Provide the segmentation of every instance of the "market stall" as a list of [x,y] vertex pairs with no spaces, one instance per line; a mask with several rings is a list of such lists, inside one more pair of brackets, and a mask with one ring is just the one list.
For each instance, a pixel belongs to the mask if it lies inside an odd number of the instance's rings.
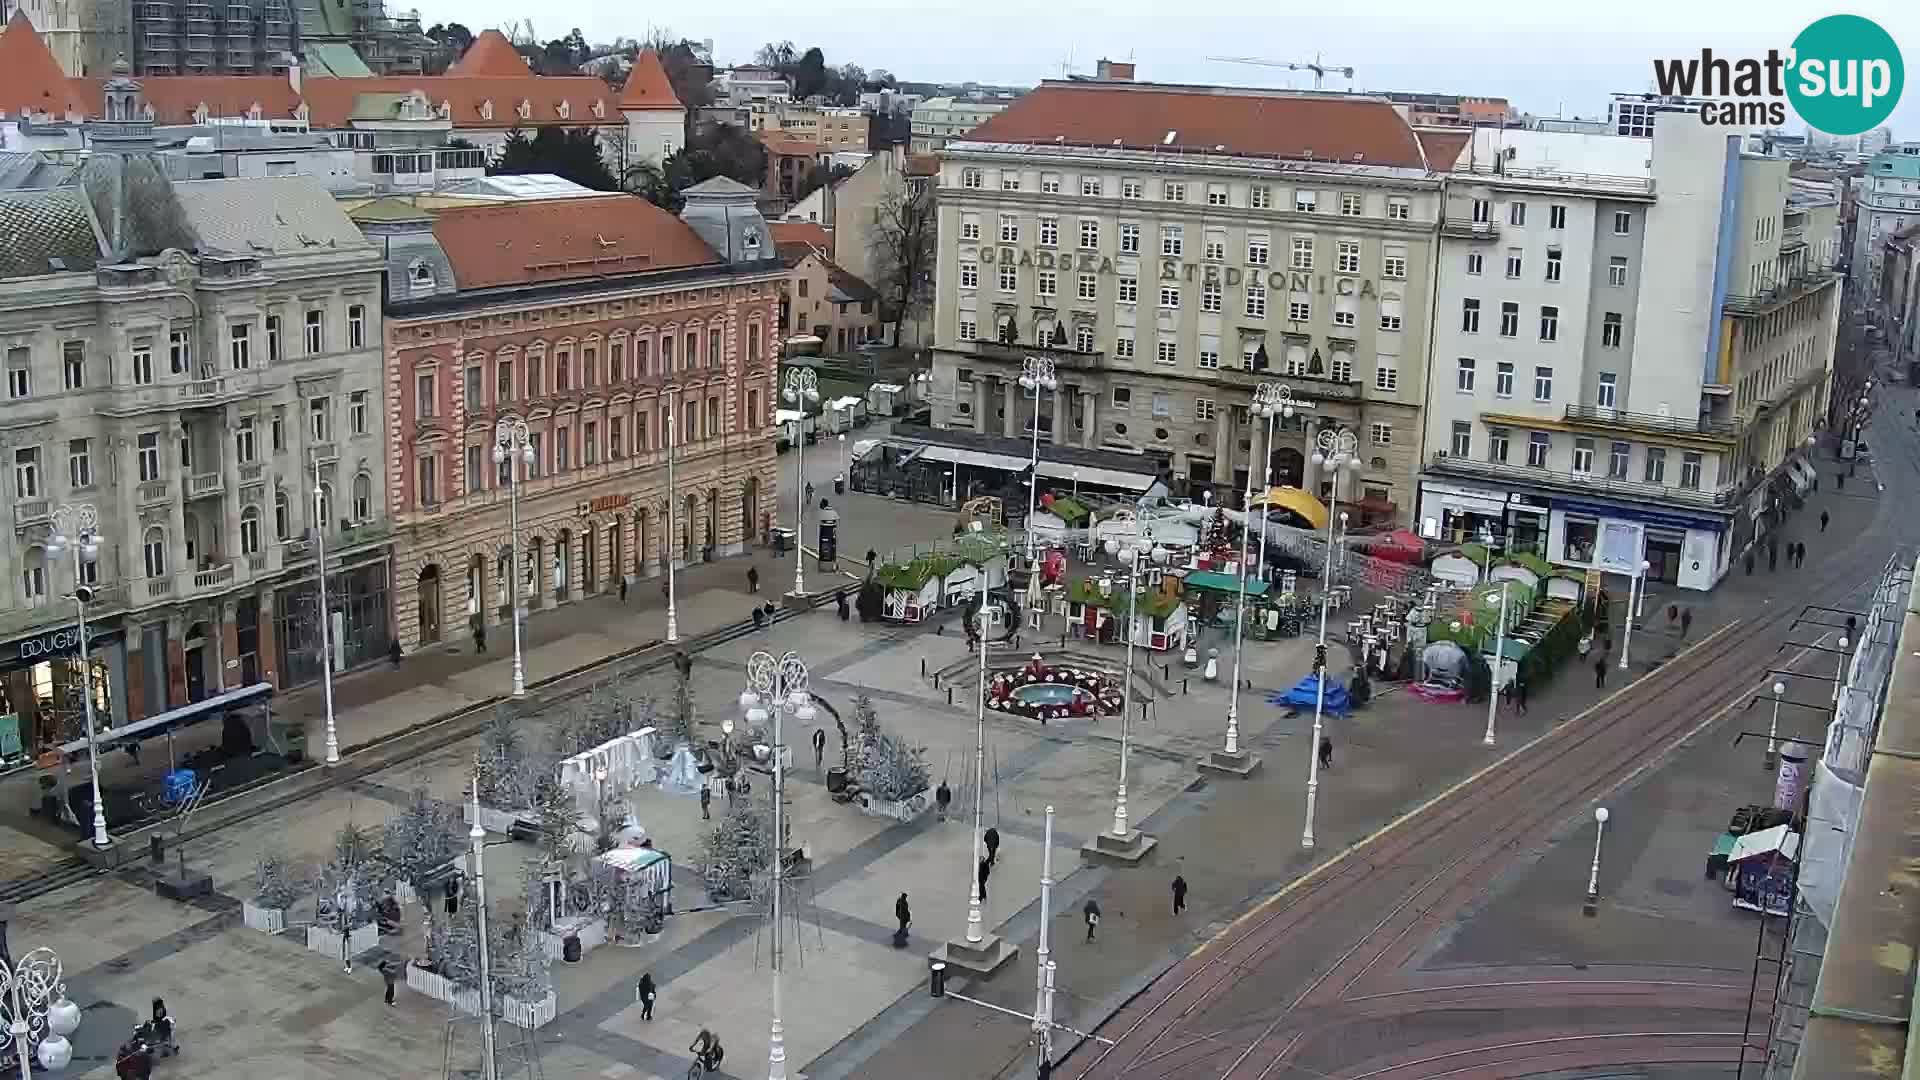
[[1189,634],[1188,613],[1179,591],[1179,578],[1168,574],[1158,587],[1151,587],[1138,592],[1130,606],[1125,593],[1125,574],[1081,578],[1074,581],[1067,591],[1067,617],[1072,637],[1106,643],[1131,641],[1154,652],[1185,649]]

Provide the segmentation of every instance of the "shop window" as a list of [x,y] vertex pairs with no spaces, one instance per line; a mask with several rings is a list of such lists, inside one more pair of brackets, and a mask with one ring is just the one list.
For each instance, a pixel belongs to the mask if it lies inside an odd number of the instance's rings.
[[1560,557],[1563,561],[1586,564],[1592,562],[1598,531],[1598,520],[1593,518],[1568,515],[1565,528],[1564,546]]

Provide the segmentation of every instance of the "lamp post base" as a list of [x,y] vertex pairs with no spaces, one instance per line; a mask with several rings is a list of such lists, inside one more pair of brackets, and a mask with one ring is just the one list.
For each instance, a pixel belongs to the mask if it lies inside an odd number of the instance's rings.
[[1597,917],[1597,895],[1589,894],[1585,899],[1582,906],[1582,912],[1585,917]]
[[1142,862],[1157,845],[1158,839],[1135,829],[1129,831],[1124,837],[1116,836],[1109,830],[1104,830],[1093,839],[1085,844],[1080,851],[1084,862],[1096,865],[1134,866]]
[[1777,751],[1771,749],[1765,752],[1763,759],[1763,770],[1770,772],[1776,771],[1778,758]]
[[961,938],[950,939],[930,954],[931,961],[948,963],[950,969],[961,971],[976,977],[989,977],[1019,955],[1019,947],[996,935],[988,932],[980,942],[969,942]]
[[1247,779],[1259,770],[1263,763],[1259,756],[1243,750],[1232,753],[1221,750],[1213,750],[1206,758],[1200,759],[1198,768],[1204,773]]

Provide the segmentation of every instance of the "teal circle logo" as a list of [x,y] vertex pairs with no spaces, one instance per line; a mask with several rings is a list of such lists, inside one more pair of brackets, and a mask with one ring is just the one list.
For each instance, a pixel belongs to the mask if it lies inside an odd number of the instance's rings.
[[1901,52],[1891,36],[1875,21],[1856,15],[1833,15],[1813,22],[1793,40],[1793,61],[1787,77],[1787,94],[1795,110],[1813,129],[1832,135],[1856,135],[1883,124],[1897,105],[1905,82]]

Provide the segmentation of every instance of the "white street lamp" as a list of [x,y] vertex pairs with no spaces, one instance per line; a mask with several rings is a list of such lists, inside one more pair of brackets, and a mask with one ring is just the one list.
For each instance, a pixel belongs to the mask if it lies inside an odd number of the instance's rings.
[[[1251,414],[1267,419],[1267,441],[1260,471],[1264,483],[1258,564],[1259,572],[1264,576],[1267,524],[1271,508],[1264,500],[1270,493],[1275,479],[1272,468],[1273,446],[1276,436],[1276,424],[1283,419],[1292,419],[1297,409],[1289,386],[1277,383],[1264,383],[1256,387]],[[1251,456],[1248,471],[1250,484],[1255,472]],[[1247,509],[1251,512],[1250,500]]]
[[326,724],[324,761],[327,766],[337,765],[340,760],[333,689],[334,651],[331,639],[330,612],[327,591],[327,570],[326,539],[328,508],[325,488],[321,480],[321,462],[317,452],[312,459],[314,486],[312,490],[317,568],[319,642],[322,668],[323,702]]
[[73,596],[76,604],[79,658],[82,676],[83,712],[87,739],[92,801],[93,845],[101,851],[111,846],[100,784],[93,685],[91,675],[90,637],[86,619],[86,606],[94,598],[94,591],[87,583],[90,568],[94,566],[99,555],[98,513],[93,504],[59,505],[52,514],[54,533],[47,543],[48,554],[57,555],[70,549],[72,553],[75,586]]
[[1019,379],[1020,386],[1033,393],[1032,442],[1029,482],[1029,507],[1026,526],[1027,556],[1030,563],[1036,554],[1032,521],[1036,509],[1039,420],[1042,391],[1054,390],[1058,385],[1055,362],[1049,358],[1027,356],[1023,363],[1023,372]]
[[1831,703],[1837,710],[1848,656],[1847,651],[1850,645],[1849,637],[1842,635],[1838,640],[1839,654],[1836,661],[1836,672],[1833,683]]
[[666,639],[668,643],[677,643],[677,593],[674,560],[676,549],[684,551],[678,532],[677,514],[679,501],[675,478],[675,466],[677,455],[677,441],[675,425],[677,406],[670,403],[665,420],[665,432],[667,444],[668,511],[667,534],[668,550],[666,555],[667,589]]
[[976,740],[974,798],[971,853],[968,868],[969,894],[964,940],[975,949],[984,948],[983,899],[977,868],[982,859],[983,829],[984,751],[984,722],[987,693],[987,671],[992,627],[999,621],[1001,608],[983,603],[978,614],[979,658],[976,703]]
[[[1322,740],[1326,671],[1326,628],[1330,603],[1334,516],[1329,516],[1328,539],[1323,569],[1323,581],[1315,662],[1317,687],[1312,737],[1308,748],[1310,761],[1305,821],[1301,840],[1304,850],[1315,847],[1314,824],[1317,810],[1319,749]],[[1315,438],[1317,448],[1312,457],[1315,467],[1328,467],[1332,472],[1330,508],[1337,508],[1342,474],[1357,474],[1360,465],[1355,455],[1359,440],[1346,429],[1322,429]]]
[[800,418],[796,424],[797,480],[795,487],[796,513],[795,538],[795,581],[793,596],[805,596],[803,561],[805,536],[804,525],[806,508],[805,497],[804,447],[806,440],[805,425],[809,403],[819,399],[818,378],[810,368],[793,368],[785,375],[784,398],[798,410]]
[[846,434],[842,431],[837,437],[843,457],[843,467],[840,477],[846,484],[851,485],[850,462],[850,449]]
[[784,782],[786,758],[782,718],[789,710],[800,723],[811,724],[818,715],[808,690],[809,669],[797,653],[790,651],[776,659],[770,652],[757,651],[747,660],[746,687],[741,696],[750,725],[764,721],[770,711],[772,723],[773,864],[771,874],[771,916],[773,928],[771,952],[772,1000],[768,1080],[785,1080],[787,1074],[782,1011],[782,975],[783,965],[782,888],[787,856],[784,823]]
[[[477,756],[471,798],[472,822],[468,833],[473,864],[478,941],[480,1016],[482,1043],[482,1080],[498,1080],[491,977],[488,918],[485,882],[484,853],[486,832],[480,818],[478,761]],[[341,931],[344,938],[347,931],[344,922]]]
[[1630,589],[1625,621],[1626,625],[1623,635],[1622,652],[1618,667],[1622,671],[1628,670],[1629,662],[1629,653],[1633,628],[1636,616],[1635,597],[1637,588],[1640,602],[1644,604],[1645,577],[1650,569],[1650,561],[1642,559],[1638,571],[1630,581]]
[[1594,814],[1596,825],[1596,839],[1587,892],[1583,908],[1584,914],[1590,917],[1597,913],[1598,883],[1601,849],[1605,826],[1609,819],[1609,810],[1605,807],[1596,807]]
[[[1248,576],[1254,572],[1248,552],[1254,536],[1250,514],[1254,513],[1253,488],[1255,478],[1254,461],[1250,454],[1246,487],[1243,496],[1243,531],[1234,640],[1234,666],[1227,718],[1227,727],[1224,750],[1212,754],[1206,763],[1213,771],[1248,776],[1258,767],[1258,760],[1241,751],[1239,743],[1238,700],[1241,686]],[[1276,417],[1293,415],[1290,388],[1278,383],[1262,383],[1255,391],[1251,414],[1269,419],[1267,454],[1269,474],[1273,439],[1272,424]],[[1259,563],[1264,566],[1265,537],[1267,514],[1263,503],[1259,542]],[[1271,475],[1266,475],[1262,495],[1271,490]]]
[[496,465],[507,465],[505,473],[509,490],[511,568],[507,584],[511,601],[513,641],[512,693],[515,698],[525,697],[525,673],[522,640],[522,562],[517,502],[521,480],[520,467],[532,468],[536,458],[527,424],[520,418],[504,418],[496,424],[496,439],[493,455]]
[[1500,599],[1498,619],[1495,629],[1496,647],[1489,687],[1489,700],[1486,730],[1483,739],[1483,746],[1492,747],[1496,744],[1496,715],[1504,663],[1504,637],[1508,616],[1509,581],[1501,581],[1500,586]]
[[1777,732],[1780,706],[1785,687],[1783,681],[1777,681],[1772,684],[1773,703],[1769,725],[1768,740],[1763,761],[1763,770],[1774,771],[1777,766],[1778,755]]
[[46,1071],[59,1072],[71,1062],[74,1050],[67,1037],[77,1030],[83,1016],[79,1007],[67,998],[61,961],[53,951],[42,946],[11,962],[0,956],[0,1009],[5,1011],[6,1027],[0,1031],[0,1048],[12,1047],[18,1061],[21,1080],[32,1080],[31,1062],[36,1059]]
[[1043,837],[1043,862],[1039,903],[1039,923],[1036,951],[1036,997],[1032,1028],[1039,1062],[1049,1064],[1052,1060],[1053,963],[1049,945],[1049,930],[1053,882],[1052,871],[1052,850],[1055,809],[1050,804],[1045,807],[1045,821]]
[[1116,539],[1109,538],[1104,545],[1109,554],[1117,554],[1130,565],[1127,578],[1128,608],[1125,628],[1127,645],[1123,680],[1120,726],[1121,740],[1119,777],[1111,836],[1114,840],[1129,847],[1133,846],[1136,834],[1129,827],[1126,785],[1130,753],[1131,690],[1134,678],[1134,648],[1139,629],[1137,602],[1142,583],[1141,559],[1144,555],[1152,564],[1164,564],[1169,556],[1166,548],[1154,542],[1146,523],[1141,523],[1139,536],[1123,549]]

